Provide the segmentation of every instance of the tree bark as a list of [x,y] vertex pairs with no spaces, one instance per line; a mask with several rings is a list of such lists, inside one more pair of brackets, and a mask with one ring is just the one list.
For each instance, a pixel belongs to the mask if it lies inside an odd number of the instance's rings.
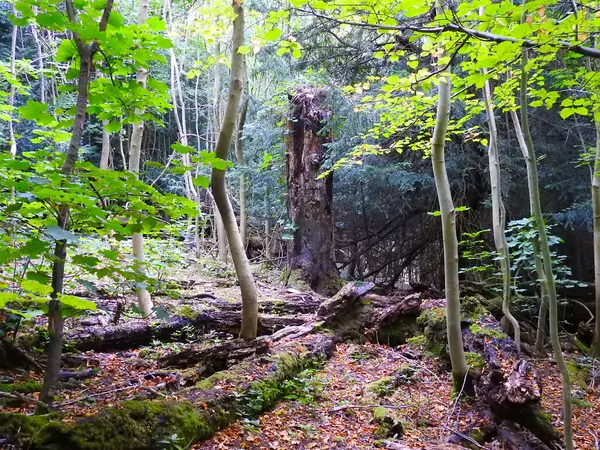
[[[13,25],[11,35],[10,60],[10,70],[12,78],[16,77],[16,47],[18,27],[17,25]],[[13,112],[11,109],[9,112],[8,128],[9,136],[10,153],[13,158],[15,158],[17,154],[17,144],[14,131]],[[9,97],[8,102],[10,108],[13,108],[15,99],[16,89],[15,87],[11,82],[9,90]],[[17,13],[13,6],[13,14]]]
[[595,156],[592,177],[592,199],[593,221],[594,263],[595,297],[595,319],[594,336],[591,348],[591,352],[593,356],[600,356],[600,122],[595,120],[596,132],[596,143]]
[[[48,320],[49,343],[47,364],[43,382],[40,393],[40,400],[50,406],[53,400],[60,369],[64,328],[64,320],[62,316],[60,297],[63,291],[66,258],[67,254],[67,240],[58,240],[55,245],[51,284],[53,289],[49,303]],[[79,38],[78,32],[73,33],[80,59],[80,63],[78,83],[78,95],[72,133],[64,163],[61,170],[63,175],[68,176],[72,174],[78,157],[85,121],[92,67],[92,59],[98,48],[98,43],[86,44]],[[112,9],[114,0],[107,0],[99,26],[101,32],[105,32]],[[57,225],[65,231],[68,227],[69,206],[60,206]],[[75,24],[76,18],[72,0],[65,0],[66,7],[70,22]]]
[[244,150],[243,129],[245,124],[248,106],[248,95],[246,95],[241,106],[238,120],[235,146],[236,158],[240,167],[239,190],[240,213],[239,220],[239,225],[242,242],[245,249],[247,246],[247,210],[246,187],[246,179]]
[[[145,122],[139,118],[132,126],[132,132],[130,141],[129,160],[129,171],[138,176],[140,168],[141,150]],[[144,239],[142,234],[138,233],[134,233],[132,237],[132,252],[136,262],[135,268],[139,272],[144,274]],[[149,316],[152,312],[153,305],[151,297],[147,289],[139,286],[136,290],[138,302],[138,306],[144,317]],[[141,0],[139,6],[139,25],[141,26],[145,24],[148,16],[149,0]],[[145,89],[147,80],[147,70],[140,66],[137,70],[136,81]],[[145,112],[141,110],[136,110],[136,114],[140,115]]]
[[[451,80],[448,67],[446,73],[439,77],[438,102],[435,125],[432,138],[432,148],[431,155],[436,189],[440,207],[443,237],[447,332],[452,371],[455,389],[459,389],[468,373],[468,367],[466,362],[462,337],[459,286],[458,244],[456,232],[456,214],[453,203],[445,162],[445,143],[451,104]],[[439,13],[444,12],[438,1],[437,8]]]
[[504,315],[508,320],[512,326],[514,334],[514,338],[519,354],[521,350],[520,329],[519,324],[510,311],[511,294],[510,258],[508,245],[506,240],[505,229],[506,214],[504,205],[502,200],[501,185],[501,174],[499,157],[498,152],[498,135],[492,100],[492,94],[489,81],[485,80],[483,91],[484,102],[489,128],[489,142],[488,155],[492,204],[493,236],[496,250],[500,258],[500,266],[503,283],[503,295],[502,310]]
[[543,274],[537,274],[541,279],[545,280],[544,286],[548,296],[549,312],[550,338],[555,359],[561,373],[563,390],[564,426],[564,437],[566,450],[573,450],[571,385],[569,372],[565,362],[559,340],[558,319],[558,306],[556,289],[552,266],[552,262],[544,219],[541,205],[536,156],[528,122],[527,107],[527,98],[528,78],[527,74],[528,52],[526,48],[522,50],[520,89],[520,118],[523,129],[515,111],[510,111],[513,120],[518,141],[526,162],[528,187],[531,207],[531,212],[536,224],[543,265]]
[[100,166],[99,164],[100,169],[108,169],[109,165],[109,161],[111,152],[110,139],[110,133],[106,129],[107,125],[109,124],[109,120],[102,120],[102,146],[101,151]]
[[[257,301],[258,294],[250,267],[241,238],[232,206],[228,197],[226,189],[225,171],[213,168],[211,179],[213,197],[221,215],[230,247],[231,254],[240,287],[242,299],[242,319],[240,337],[244,339],[255,339],[257,331],[258,308]],[[244,13],[240,0],[234,0],[233,9],[236,16],[233,26],[231,69],[231,82],[225,114],[215,148],[216,157],[227,161],[228,154],[231,144],[238,109],[243,89],[243,68],[244,56],[238,51],[244,43]]]
[[287,155],[288,216],[295,228],[289,250],[290,270],[299,269],[303,278],[315,292],[326,295],[333,295],[339,288],[339,273],[333,259],[333,216],[332,212],[333,192],[333,177],[332,173],[320,179],[319,174],[325,155],[325,144],[329,141],[329,137],[319,135],[328,113],[321,108],[328,94],[325,89],[307,86],[297,89],[291,99],[291,106],[288,114],[286,139]]

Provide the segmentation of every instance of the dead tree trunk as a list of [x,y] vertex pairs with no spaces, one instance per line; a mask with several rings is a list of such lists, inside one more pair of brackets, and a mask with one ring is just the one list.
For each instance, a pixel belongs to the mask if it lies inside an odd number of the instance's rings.
[[327,95],[327,90],[313,87],[300,87],[291,98],[291,104],[288,116],[286,145],[287,155],[288,215],[295,228],[290,250],[291,269],[299,269],[302,276],[316,292],[328,295],[335,293],[338,289],[339,274],[333,259],[333,221],[332,216],[333,178],[331,174],[319,179],[319,176],[325,153],[325,145],[329,138],[320,134],[328,112],[322,109],[322,105]]

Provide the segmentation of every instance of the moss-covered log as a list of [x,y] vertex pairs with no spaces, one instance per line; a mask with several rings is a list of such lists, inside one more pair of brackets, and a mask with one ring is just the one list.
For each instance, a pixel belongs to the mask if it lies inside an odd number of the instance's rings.
[[281,388],[282,382],[319,360],[330,357],[333,351],[334,337],[322,334],[305,336],[301,341],[283,342],[275,346],[271,355],[258,358],[223,372],[219,372],[180,393],[179,398],[184,396],[188,399],[179,403],[171,400],[149,401],[127,401],[116,407],[108,408],[95,416],[80,418],[65,423],[59,414],[36,416],[6,413],[0,413],[0,439],[4,439],[21,448],[32,450],[103,450],[108,448],[121,450],[162,449],[160,441],[176,433],[183,446],[210,437],[213,433],[245,415],[253,415],[273,406],[282,394]]

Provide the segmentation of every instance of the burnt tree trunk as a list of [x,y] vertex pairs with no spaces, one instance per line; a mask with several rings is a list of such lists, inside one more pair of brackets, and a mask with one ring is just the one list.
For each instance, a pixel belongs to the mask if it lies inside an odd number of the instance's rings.
[[327,96],[327,90],[308,86],[299,88],[290,99],[290,109],[287,122],[287,135],[286,140],[287,156],[288,214],[295,228],[289,251],[290,269],[299,269],[302,277],[316,292],[330,296],[338,290],[339,273],[333,259],[333,221],[332,212],[333,190],[333,174],[318,178],[326,150],[324,146],[330,138],[319,133],[329,112],[322,109],[322,105]]

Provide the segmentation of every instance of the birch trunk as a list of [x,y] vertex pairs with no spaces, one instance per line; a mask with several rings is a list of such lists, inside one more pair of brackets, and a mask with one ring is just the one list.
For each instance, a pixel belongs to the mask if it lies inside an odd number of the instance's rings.
[[[132,132],[130,141],[129,158],[129,171],[137,175],[140,169],[141,149],[144,127],[144,121],[140,119],[132,124]],[[144,242],[143,235],[135,232],[132,237],[132,250],[136,263],[136,270],[143,274],[144,270]],[[144,287],[138,287],[137,292],[138,306],[145,318],[152,313],[153,304],[149,293]],[[148,16],[149,0],[140,0],[139,11],[139,25],[144,25]],[[137,70],[136,80],[142,87],[146,88],[147,76],[147,70],[140,66]],[[136,115],[141,115],[144,111],[140,110],[136,110]],[[104,144],[103,146],[103,158],[104,156]]]
[[[437,194],[440,206],[443,238],[447,333],[454,385],[456,390],[460,388],[468,373],[468,368],[465,356],[462,336],[459,287],[458,239],[456,233],[456,214],[453,203],[445,162],[445,143],[451,104],[451,87],[450,66],[440,75],[438,89],[438,101],[435,126],[433,131],[431,157]],[[443,13],[443,9],[438,1],[436,8],[439,14]]]
[[492,204],[493,234],[496,250],[500,258],[500,265],[503,283],[503,295],[502,310],[504,315],[512,326],[514,333],[514,338],[517,348],[518,353],[521,353],[520,327],[518,322],[510,311],[511,295],[510,258],[508,246],[506,239],[505,230],[506,213],[501,194],[501,175],[498,146],[498,134],[492,101],[492,94],[489,81],[485,81],[483,89],[483,97],[489,128],[489,142],[488,155]]
[[100,163],[100,169],[108,169],[109,165],[109,161],[111,152],[110,141],[110,132],[106,131],[106,127],[110,122],[107,120],[102,120],[102,143]]
[[[258,317],[257,292],[249,262],[246,256],[234,213],[226,191],[225,171],[213,168],[211,177],[212,191],[215,201],[221,215],[229,243],[233,262],[235,267],[241,291],[242,301],[242,319],[240,337],[244,339],[252,339],[256,338]],[[244,56],[237,51],[244,43],[244,13],[240,0],[234,0],[233,9],[236,16],[233,25],[231,68],[231,82],[226,109],[219,135],[215,148],[216,156],[224,160],[227,159],[235,126],[236,116],[243,90],[243,66]]]
[[536,155],[529,127],[527,111],[527,96],[528,78],[526,70],[528,59],[527,49],[522,50],[520,89],[520,123],[516,112],[512,110],[511,115],[513,120],[518,141],[525,158],[527,169],[527,176],[531,208],[539,236],[539,243],[543,266],[543,274],[537,274],[544,280],[549,304],[549,333],[554,355],[562,377],[563,397],[564,437],[566,449],[573,450],[571,385],[569,372],[565,362],[559,340],[557,295],[548,240],[542,210],[540,197]]

